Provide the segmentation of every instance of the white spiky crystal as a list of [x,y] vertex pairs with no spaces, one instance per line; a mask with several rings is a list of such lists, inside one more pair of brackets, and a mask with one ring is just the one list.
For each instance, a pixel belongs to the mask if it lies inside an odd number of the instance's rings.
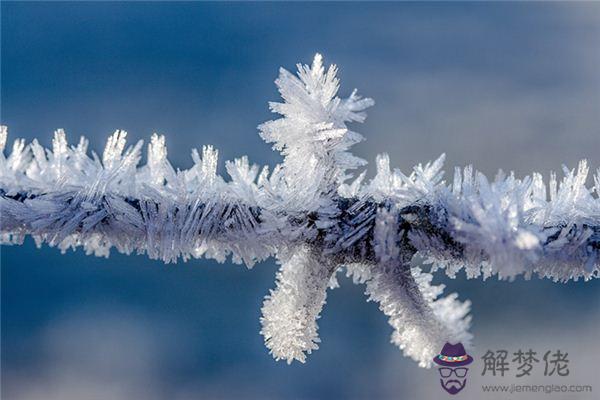
[[188,170],[175,170],[168,160],[164,137],[154,134],[148,147],[147,165],[140,166],[142,143],[126,148],[125,131],[116,131],[109,139],[101,158],[87,152],[88,142],[83,137],[76,146],[68,146],[64,131],[56,130],[51,150],[17,139],[8,158],[4,154],[8,128],[0,128],[0,237],[3,244],[19,244],[29,234],[41,245],[45,242],[64,251],[81,245],[88,254],[108,257],[111,247],[122,253],[146,253],[149,257],[169,262],[205,256],[223,262],[228,256],[249,266],[274,255],[282,266],[276,277],[276,286],[265,299],[261,321],[265,344],[276,359],[303,361],[319,344],[317,320],[325,302],[327,289],[337,287],[336,272],[344,267],[355,283],[365,283],[368,299],[377,302],[393,327],[392,342],[425,368],[445,341],[469,343],[469,301],[459,302],[455,293],[442,297],[443,285],[431,286],[432,274],[410,264],[416,253],[451,277],[464,268],[468,277],[511,279],[518,275],[547,277],[559,281],[598,278],[600,265],[600,169],[595,175],[593,188],[585,187],[589,169],[583,160],[576,171],[565,169],[562,183],[552,175],[548,189],[538,173],[522,179],[501,174],[492,182],[471,168],[457,169],[451,186],[442,180],[443,155],[433,163],[415,167],[410,176],[391,169],[388,155],[378,155],[376,177],[364,184],[364,172],[349,184],[350,171],[366,164],[348,150],[364,137],[348,128],[347,123],[364,121],[372,100],[360,98],[355,91],[345,100],[337,96],[339,85],[336,66],[325,68],[318,53],[311,66],[299,65],[297,77],[282,68],[276,82],[284,102],[269,105],[281,118],[259,125],[260,135],[285,157],[283,163],[270,170],[250,164],[246,156],[225,164],[229,179],[216,175],[218,152],[209,145],[191,152],[194,165]]

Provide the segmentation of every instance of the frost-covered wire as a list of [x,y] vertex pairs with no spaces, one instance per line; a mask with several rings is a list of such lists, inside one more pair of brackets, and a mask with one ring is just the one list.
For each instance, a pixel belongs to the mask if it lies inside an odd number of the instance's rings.
[[[450,278],[463,268],[468,277],[511,279],[519,275],[546,277],[558,281],[598,278],[600,266],[600,169],[591,188],[586,187],[589,171],[585,160],[574,170],[565,169],[561,182],[552,174],[547,186],[539,173],[522,179],[499,174],[493,182],[471,168],[456,169],[452,185],[442,180],[443,155],[435,162],[417,166],[409,176],[391,168],[388,155],[377,156],[377,175],[366,184],[364,172],[351,182],[351,172],[366,163],[349,152],[350,147],[364,138],[348,128],[347,123],[365,121],[364,110],[374,104],[371,99],[360,98],[355,91],[346,99],[339,98],[335,65],[325,69],[319,54],[311,66],[299,65],[297,76],[282,69],[276,82],[284,102],[269,105],[281,118],[259,125],[260,135],[285,157],[283,163],[270,170],[249,163],[246,157],[226,162],[227,180],[216,174],[218,154],[210,145],[191,152],[194,164],[189,170],[177,170],[168,162],[164,136],[153,135],[147,149],[147,164],[140,166],[142,142],[126,148],[125,131],[118,131],[110,137],[101,157],[88,151],[88,141],[82,138],[76,146],[68,146],[64,131],[56,130],[51,150],[43,148],[36,140],[29,144],[17,139],[9,156],[4,155],[8,128],[0,129],[0,237],[3,244],[20,244],[27,235],[64,251],[81,245],[88,254],[107,257],[111,248],[123,253],[142,253],[168,263],[205,256],[222,262],[228,257],[249,267],[273,255],[281,265],[274,288],[265,299],[261,321],[265,344],[276,359],[303,361],[319,345],[317,320],[325,302],[327,289],[337,287],[336,273],[344,268],[355,283],[365,284],[369,300],[376,301],[393,328],[392,342],[422,366],[429,366],[433,356],[445,341],[469,343],[469,301],[459,302],[457,294],[442,296],[443,286],[431,286],[432,272],[442,269]],[[410,265],[416,253],[432,264],[429,273]]]

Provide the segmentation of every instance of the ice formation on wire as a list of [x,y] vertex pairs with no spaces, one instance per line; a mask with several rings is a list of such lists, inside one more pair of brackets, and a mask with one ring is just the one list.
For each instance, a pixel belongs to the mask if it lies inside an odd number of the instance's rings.
[[[119,130],[110,137],[102,156],[87,153],[88,142],[82,138],[76,146],[68,146],[64,131],[56,130],[51,151],[34,142],[28,145],[17,139],[8,158],[4,155],[7,127],[0,130],[0,237],[3,244],[19,244],[29,234],[36,240],[64,250],[81,246],[90,254],[107,257],[112,246],[122,253],[143,253],[167,263],[205,256],[223,262],[228,256],[249,266],[273,255],[281,265],[274,288],[264,300],[261,322],[266,345],[276,359],[305,361],[306,356],[319,347],[317,320],[326,300],[327,289],[337,287],[336,273],[343,268],[355,283],[365,283],[368,299],[377,302],[393,327],[392,342],[422,366],[426,366],[445,341],[469,343],[469,301],[460,302],[455,293],[442,297],[443,286],[431,285],[432,271],[443,269],[450,278],[463,268],[469,277],[511,279],[518,275],[547,277],[559,281],[596,278],[600,268],[600,170],[595,174],[593,187],[587,188],[588,166],[583,160],[576,170],[565,169],[562,182],[552,175],[547,186],[539,174],[520,179],[499,174],[493,182],[470,167],[456,170],[451,186],[442,179],[443,156],[432,163],[417,166],[409,176],[390,168],[388,155],[378,155],[376,177],[364,184],[364,172],[350,183],[350,172],[366,163],[349,152],[349,148],[363,138],[346,124],[365,120],[364,110],[373,104],[373,100],[360,98],[355,91],[345,100],[337,96],[339,84],[335,65],[325,69],[318,54],[311,66],[299,65],[297,77],[282,68],[276,82],[284,102],[269,105],[281,118],[260,125],[260,136],[284,155],[284,162],[271,170],[253,165],[244,157],[226,163],[227,181],[216,174],[218,153],[210,146],[192,151],[193,167],[183,171],[174,169],[168,161],[164,137],[153,135],[148,148],[146,165],[140,166],[142,142],[126,148],[125,132]],[[429,273],[410,265],[416,253],[433,265]]]

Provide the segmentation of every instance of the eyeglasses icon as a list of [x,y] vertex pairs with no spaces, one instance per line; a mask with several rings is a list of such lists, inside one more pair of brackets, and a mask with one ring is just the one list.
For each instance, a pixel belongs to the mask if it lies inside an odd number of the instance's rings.
[[438,369],[441,376],[441,377],[446,378],[450,377],[453,373],[458,377],[461,378],[465,377],[467,373],[468,369],[469,368],[452,368],[442,367]]

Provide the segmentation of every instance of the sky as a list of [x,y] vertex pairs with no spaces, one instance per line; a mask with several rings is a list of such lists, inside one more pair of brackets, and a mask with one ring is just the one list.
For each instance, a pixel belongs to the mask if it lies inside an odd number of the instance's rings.
[[[224,172],[224,160],[246,155],[255,163],[275,165],[282,158],[258,137],[256,125],[272,118],[267,102],[279,99],[274,82],[280,66],[293,71],[297,62],[309,63],[317,51],[340,68],[341,96],[355,89],[376,101],[365,124],[353,127],[368,139],[353,150],[372,164],[377,153],[389,152],[393,165],[408,173],[413,165],[447,154],[446,171],[449,178],[454,167],[471,164],[491,177],[499,168],[521,176],[537,170],[545,175],[586,158],[594,169],[600,167],[600,4],[588,3],[100,3],[1,3],[0,120],[9,127],[9,140],[20,137],[50,145],[53,131],[63,127],[72,143],[84,134],[98,153],[114,130],[127,129],[130,143],[158,132],[166,135],[170,161],[178,168],[191,166],[190,149],[211,143],[220,150],[220,171]],[[332,292],[320,322],[322,347],[308,358],[307,365],[276,363],[267,352],[258,333],[261,301],[273,285],[277,265],[272,259],[251,269],[201,259],[169,266],[142,256],[111,255],[108,259],[89,257],[78,251],[65,254],[47,247],[37,249],[30,239],[23,246],[1,247],[2,291],[2,396],[8,399],[232,399],[429,398],[440,393],[434,371],[420,369],[389,343],[390,328],[374,303],[365,303],[364,288],[343,279],[341,288]],[[592,364],[600,355],[594,334],[600,327],[600,299],[597,281],[558,284],[545,280],[502,282],[435,277],[473,302],[475,357],[481,357],[487,348],[549,347],[571,351],[574,383],[592,382]],[[463,398],[481,398],[479,370]]]

